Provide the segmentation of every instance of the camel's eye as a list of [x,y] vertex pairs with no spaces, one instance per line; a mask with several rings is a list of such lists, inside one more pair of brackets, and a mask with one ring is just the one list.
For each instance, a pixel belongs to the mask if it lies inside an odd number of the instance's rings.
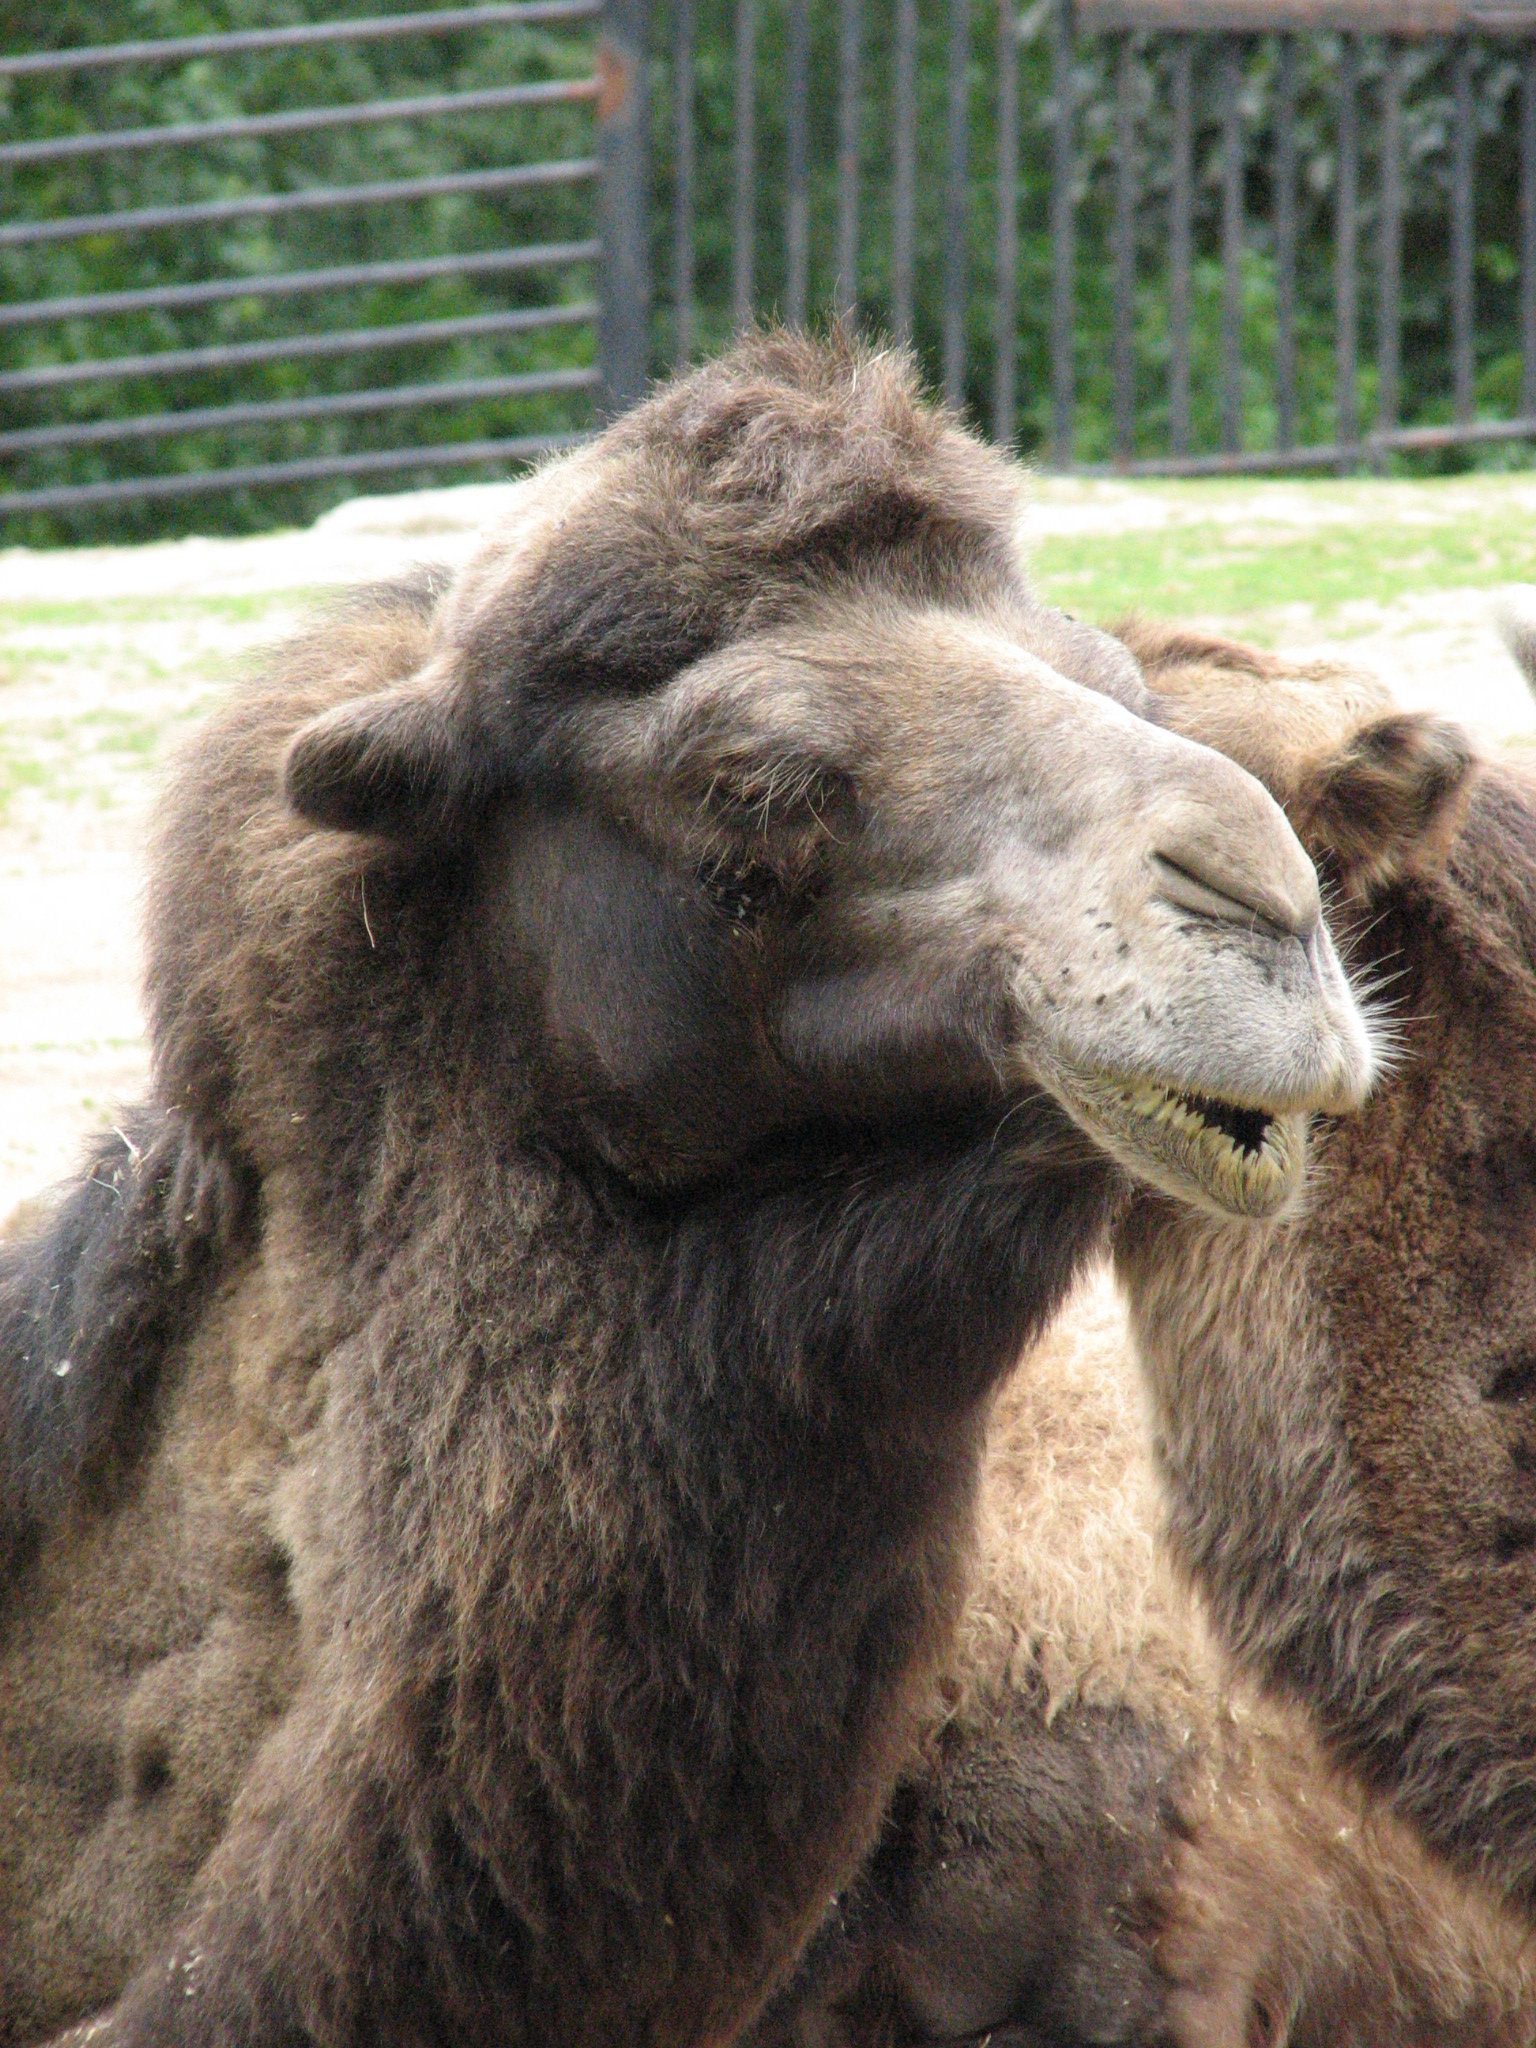
[[1536,1392],[1536,1352],[1526,1351],[1492,1361],[1481,1389],[1484,1400],[1498,1404],[1509,1404],[1529,1400]]
[[770,864],[749,857],[724,855],[699,867],[698,884],[713,908],[735,928],[754,929],[770,911],[784,901],[786,892],[782,878]]

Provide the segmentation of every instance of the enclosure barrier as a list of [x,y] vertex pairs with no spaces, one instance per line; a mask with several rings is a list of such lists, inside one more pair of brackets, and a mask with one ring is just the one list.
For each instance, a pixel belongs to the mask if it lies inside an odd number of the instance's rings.
[[[1114,263],[1114,370],[1117,467],[1147,474],[1227,474],[1358,465],[1362,456],[1536,437],[1536,40],[1536,9],[1462,4],[1454,0],[1326,0],[1222,1],[1219,23],[1197,0],[1084,0],[1078,18],[1086,29],[1117,32],[1117,194]],[[1398,418],[1402,319],[1404,58],[1409,39],[1431,36],[1446,41],[1453,80],[1450,194],[1450,289],[1454,422],[1404,427]],[[1471,70],[1473,32],[1515,39],[1520,65],[1519,167],[1521,228],[1519,301],[1522,372],[1518,415],[1501,421],[1473,419],[1475,147]],[[1295,446],[1297,28],[1339,30],[1334,238],[1335,434],[1329,443]],[[1128,84],[1138,30],[1176,33],[1170,224],[1170,452],[1136,460],[1130,307],[1134,284],[1135,155]],[[1274,239],[1276,263],[1275,447],[1242,449],[1241,281],[1244,159],[1238,37],[1278,29]],[[1191,82],[1194,51],[1204,45],[1220,84],[1223,188],[1222,247],[1221,450],[1192,456],[1189,449],[1189,322]],[[1376,417],[1362,450],[1357,398],[1359,363],[1360,39],[1363,31],[1386,32],[1380,102]],[[1058,247],[1053,296],[1054,459],[1068,465],[1072,444],[1071,249],[1069,232]],[[1061,161],[1070,161],[1073,107],[1064,67],[1057,82]],[[1058,44],[1070,49],[1070,0],[1057,0]]]
[[[0,57],[0,88],[296,51],[356,49],[515,30],[567,37],[557,76],[479,76],[450,90],[376,92],[190,118],[29,133],[14,109],[0,137],[0,264],[73,247],[129,250],[147,237],[382,217],[418,203],[525,209],[493,246],[359,251],[337,261],[259,265],[90,289],[9,289],[0,305],[0,517],[339,477],[425,476],[518,462],[633,400],[657,368],[691,359],[755,316],[817,321],[833,309],[916,342],[949,401],[1059,467],[1182,475],[1382,466],[1390,454],[1536,439],[1536,0],[1030,0],[818,0],[675,0],[653,19],[646,0],[490,0],[490,4]],[[252,461],[201,461],[195,437],[359,422],[383,445],[295,447]],[[400,175],[384,139],[473,121],[491,158]],[[125,190],[123,166],[249,151],[219,191]],[[262,176],[263,150],[356,135],[346,174]],[[558,431],[477,432],[498,407],[569,404]],[[1513,251],[1488,246],[1489,177],[1519,188]],[[41,180],[102,165],[101,198],[60,209]],[[387,298],[448,283],[489,295],[456,312]],[[530,353],[440,372],[451,351],[505,347]],[[49,481],[37,466],[98,460],[108,474]],[[542,151],[530,122],[587,121]],[[1267,329],[1253,331],[1254,259],[1262,256]],[[1489,362],[1518,352],[1518,377],[1491,391]],[[669,276],[652,310],[651,243]],[[331,317],[338,296],[366,295],[351,321]],[[421,424],[459,411],[459,439]],[[1331,393],[1313,376],[1321,347],[1331,356]],[[354,387],[350,363],[381,366]]]
[[[47,328],[59,338],[58,359],[0,370],[0,406],[66,399],[88,387],[108,395],[91,416],[0,428],[0,464],[14,480],[16,459],[67,450],[138,447],[203,433],[597,390],[610,410],[630,402],[644,385],[646,296],[633,256],[642,220],[636,198],[613,187],[636,179],[638,37],[622,6],[613,7],[593,65],[581,75],[482,87],[0,141],[0,174],[159,152],[206,151],[328,131],[393,129],[487,113],[581,105],[596,113],[596,137],[586,153],[433,174],[240,192],[214,198],[0,219],[0,261],[6,252],[111,239],[120,247],[149,234],[311,214],[328,216],[463,194],[477,199],[602,185],[597,233],[420,257],[247,272],[140,288],[15,297],[0,306],[0,341],[21,328]],[[504,27],[585,28],[600,15],[600,0],[515,0],[511,2],[0,57],[0,83],[134,67],[145,70],[273,52],[461,35]],[[571,362],[502,374],[393,382],[285,397],[148,411],[115,410],[109,393],[135,382],[390,354],[599,324],[602,363]],[[453,279],[575,278],[602,274],[604,288],[447,318],[336,326],[246,340],[112,352],[109,338],[126,317],[273,301],[319,300]],[[516,462],[577,435],[544,432],[395,445],[275,460],[0,489],[0,516],[309,480]]]
[[[919,133],[916,0],[897,0],[871,25],[863,0],[837,0],[836,124],[835,279],[823,302],[888,323],[904,339],[914,333],[914,226],[921,165],[932,164],[942,180],[942,311],[929,341],[948,401],[984,411],[996,440],[1013,443],[1020,428],[1017,370],[1020,332],[1045,317],[1050,405],[1042,452],[1057,468],[1081,467],[1074,433],[1079,364],[1087,342],[1080,289],[1089,265],[1110,271],[1114,469],[1155,474],[1232,473],[1377,465],[1388,453],[1536,438],[1536,9],[1438,0],[1046,0],[1021,14],[1015,0],[1001,0],[985,64],[969,0],[947,0],[947,74],[943,121]],[[768,309],[795,323],[824,309],[807,299],[808,115],[817,98],[807,63],[808,0],[786,0],[781,284],[765,295],[753,275],[763,192],[754,61],[762,30],[758,0],[735,0],[732,312],[737,323]],[[1421,68],[1438,50],[1451,76],[1447,163],[1451,418],[1416,424],[1402,419],[1404,108],[1411,51]],[[1523,364],[1517,407],[1505,418],[1474,417],[1476,135],[1471,81],[1474,49],[1493,46],[1518,64],[1519,330]],[[1302,55],[1316,56],[1322,36],[1338,38],[1333,100],[1334,431],[1326,439],[1298,442],[1298,77]],[[1195,450],[1191,414],[1191,297],[1195,261],[1197,97],[1215,101],[1220,171],[1219,246],[1222,300],[1217,447]],[[672,0],[672,355],[686,360],[697,335],[693,78],[696,0]],[[1255,231],[1263,231],[1275,271],[1272,446],[1245,445],[1244,287],[1244,261]],[[1033,129],[1049,141],[1049,306],[1020,305],[1020,149]],[[1150,379],[1136,352],[1136,306],[1158,271],[1168,338],[1159,451],[1149,449],[1137,413]],[[991,380],[966,344],[978,212],[992,210]],[[1156,57],[1168,75],[1168,104],[1155,109],[1168,131],[1157,196],[1140,189],[1139,85]],[[1274,53],[1274,104],[1265,159],[1245,131],[1245,64],[1260,47]],[[889,39],[889,108],[876,152],[869,151],[866,84],[870,32]],[[872,297],[860,205],[888,179],[889,247],[877,252],[883,275]],[[1361,268],[1374,256],[1374,409],[1361,419]],[[1019,49],[1033,37],[1049,41],[1048,92],[1021,106]],[[1114,183],[1107,232],[1085,249],[1079,215],[1105,169]],[[1377,167],[1374,251],[1361,247],[1362,156],[1368,138]],[[979,78],[991,98],[992,159],[977,170],[970,140]],[[1084,160],[1084,117],[1107,112],[1112,141],[1101,169]],[[1085,104],[1080,75],[1087,51],[1105,56],[1108,107]],[[1365,106],[1359,63],[1363,47],[1382,54],[1375,106]],[[1256,178],[1269,188],[1268,217],[1255,215],[1247,189]]]

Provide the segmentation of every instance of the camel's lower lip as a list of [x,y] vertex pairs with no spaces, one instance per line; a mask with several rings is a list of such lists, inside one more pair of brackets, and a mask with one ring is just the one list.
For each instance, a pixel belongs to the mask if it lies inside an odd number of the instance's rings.
[[1068,1077],[1068,1104],[1082,1124],[1136,1176],[1184,1200],[1194,1199],[1227,1214],[1259,1218],[1274,1215],[1286,1206],[1301,1184],[1305,1165],[1306,1119],[1300,1112],[1275,1113],[1214,1098],[1150,1079],[1078,1072]]

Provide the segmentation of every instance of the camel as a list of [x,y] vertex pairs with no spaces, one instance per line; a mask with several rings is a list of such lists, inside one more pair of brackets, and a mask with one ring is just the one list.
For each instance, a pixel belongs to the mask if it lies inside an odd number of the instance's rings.
[[[995,1397],[984,1473],[977,1578],[921,1744],[866,1871],[845,1893],[755,2042],[869,2044],[1023,2029],[1022,2039],[1211,2048],[1529,2047],[1536,2039],[1536,1964],[1528,1875],[1535,1839],[1526,1403],[1536,1291],[1525,1213],[1536,1002],[1536,781],[1514,762],[1478,764],[1454,727],[1395,714],[1379,685],[1144,624],[1128,633],[1163,718],[1245,761],[1281,797],[1333,893],[1357,973],[1392,995],[1397,1045],[1367,1108],[1319,1133],[1305,1206],[1262,1230],[1235,1230],[1138,1193],[1112,1232],[1123,1304],[1100,1275]],[[1172,1490],[1173,1550],[1210,1609],[1172,1567],[1154,1455]]]
[[[1522,1093],[1536,1011],[1531,873],[1536,807],[1529,779],[1513,756],[1470,777],[1441,861],[1385,887],[1375,864],[1346,848],[1334,882],[1363,924],[1355,945],[1362,964],[1392,975],[1400,1077],[1365,1113],[1328,1134],[1308,1212],[1268,1236],[1260,1272],[1251,1245],[1218,1232],[1185,1235],[1157,1205],[1139,1207],[1116,1244],[1151,1391],[1174,1550],[1202,1588],[1221,1636],[1246,1668],[1310,1708],[1332,1753],[1378,1789],[1438,1852],[1530,1908],[1536,1898],[1536,1709],[1527,1680],[1535,1641],[1529,1593],[1536,1556],[1527,1363],[1536,1327],[1531,1113]],[[1270,1433],[1283,1451],[1243,1490],[1221,1478],[1233,1428]],[[1244,1366],[1242,1411],[1212,1396],[1216,1381],[1239,1352]],[[1317,823],[1293,803],[1299,829],[1318,844]],[[1202,722],[1168,695],[1179,727]]]
[[1359,1104],[1375,1055],[1324,925],[1314,872],[1274,800],[1240,767],[1143,717],[1144,685],[1124,648],[1035,604],[1018,568],[1018,471],[919,400],[909,364],[849,342],[752,337],[536,477],[464,571],[361,596],[282,655],[201,732],[173,784],[152,865],[148,991],[157,1097],[0,1268],[0,1519],[11,1553],[0,1650],[0,2025],[18,2043],[115,2001],[89,2035],[99,2043],[720,2042],[752,2020],[869,1846],[958,1613],[988,1398],[1101,1240],[1129,1169],[1219,1213],[1267,1216],[1299,1198],[1308,1115]]

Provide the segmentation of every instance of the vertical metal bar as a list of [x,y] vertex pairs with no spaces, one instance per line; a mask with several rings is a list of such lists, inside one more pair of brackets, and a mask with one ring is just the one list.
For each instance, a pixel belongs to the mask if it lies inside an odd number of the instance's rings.
[[910,344],[912,332],[916,133],[915,71],[917,23],[916,0],[896,0],[896,40],[894,70],[894,171],[892,276],[893,290],[893,322],[898,339]]
[[1278,447],[1284,451],[1294,444],[1296,425],[1295,402],[1295,304],[1297,236],[1296,195],[1296,135],[1297,73],[1295,38],[1285,34],[1279,40],[1276,98],[1277,154],[1275,171],[1276,203],[1277,326],[1276,341],[1276,398]]
[[1223,37],[1220,69],[1223,134],[1222,191],[1222,261],[1223,279],[1221,337],[1222,358],[1222,447],[1231,453],[1240,449],[1242,433],[1241,350],[1242,336],[1242,241],[1243,183],[1240,50],[1235,36]]
[[1521,413],[1527,417],[1536,416],[1536,41],[1528,41],[1522,48],[1520,156],[1521,273],[1520,290],[1522,364]]
[[643,396],[649,368],[649,309],[648,216],[646,186],[648,0],[605,0],[596,63],[599,90],[596,106],[597,145],[601,171],[602,278],[599,333],[604,408],[612,416]]
[[691,355],[693,338],[695,157],[693,103],[694,0],[674,0],[674,101],[675,147],[673,288],[674,311],[673,363],[685,364]]
[[733,320],[740,328],[752,319],[754,288],[755,168],[755,78],[756,0],[736,0],[735,31],[733,282]]
[[1378,403],[1376,424],[1378,431],[1389,431],[1398,424],[1400,405],[1401,285],[1403,205],[1402,122],[1403,52],[1400,45],[1390,39],[1386,48],[1382,84],[1381,173],[1378,338]]
[[1171,258],[1169,297],[1170,353],[1170,436],[1173,455],[1188,453],[1190,436],[1190,298],[1192,255],[1193,42],[1188,33],[1179,37],[1174,51],[1172,168],[1170,198]]
[[786,94],[786,268],[785,317],[791,326],[803,326],[806,316],[808,284],[808,254],[807,134],[809,51],[806,0],[789,0]]
[[838,175],[838,233],[835,301],[841,315],[852,316],[858,303],[858,225],[862,34],[861,0],[839,0],[840,57],[839,72]]
[[1069,467],[1072,455],[1074,396],[1074,274],[1075,264],[1073,186],[1074,167],[1075,89],[1074,79],[1075,35],[1073,0],[1052,0],[1052,54],[1054,115],[1051,214],[1053,273],[1051,339],[1052,367],[1052,459],[1057,468]]
[[1122,37],[1117,51],[1115,129],[1116,182],[1113,245],[1113,323],[1112,354],[1116,456],[1128,461],[1134,453],[1134,413],[1133,308],[1135,257],[1135,118],[1134,99],[1135,85],[1133,36],[1128,32]]
[[1000,446],[1011,446],[1016,431],[1016,347],[1018,247],[1017,216],[1018,140],[1018,25],[1014,0],[998,0],[998,106],[997,241],[995,266],[993,436]]
[[1453,160],[1451,201],[1452,343],[1455,418],[1458,423],[1469,423],[1473,416],[1473,310],[1474,141],[1470,37],[1460,34],[1453,45]]
[[970,0],[950,0],[950,31],[948,61],[948,83],[944,275],[943,366],[945,401],[958,411],[964,403],[966,354],[965,315],[968,216],[967,195],[969,74],[970,64]]
[[1358,146],[1357,38],[1345,31],[1340,37],[1335,229],[1336,385],[1335,438],[1342,447],[1352,447],[1357,440],[1356,376],[1358,340],[1357,291]]

